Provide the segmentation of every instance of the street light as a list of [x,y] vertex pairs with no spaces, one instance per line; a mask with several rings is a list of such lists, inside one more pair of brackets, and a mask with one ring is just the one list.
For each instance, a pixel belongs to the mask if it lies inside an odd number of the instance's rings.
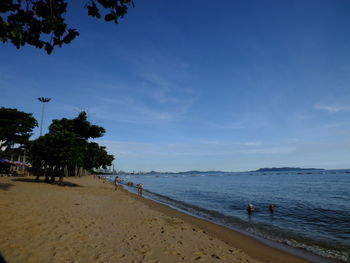
[[42,101],[42,112],[41,119],[40,132],[40,136],[42,136],[43,119],[44,117],[44,107],[45,103],[49,102],[51,100],[50,98],[40,97],[38,99],[41,103]]

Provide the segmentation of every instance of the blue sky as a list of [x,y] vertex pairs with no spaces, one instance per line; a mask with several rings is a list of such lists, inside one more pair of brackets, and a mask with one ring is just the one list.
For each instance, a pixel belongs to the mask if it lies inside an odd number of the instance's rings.
[[[240,171],[283,166],[314,167],[337,169],[350,167],[350,16],[350,2],[346,0],[307,0],[275,1],[269,0],[205,1],[187,0],[171,1],[157,0],[143,1],[135,0],[135,6],[118,25],[110,24],[88,17],[82,3],[71,4],[67,18],[71,26],[79,29],[81,35],[69,45],[55,51],[49,56],[43,51],[28,46],[18,50],[9,44],[0,44],[0,106],[16,108],[33,114],[39,121],[41,106],[36,98],[40,96],[51,97],[52,101],[47,104],[44,128],[45,132],[52,119],[75,116],[82,110],[88,111],[90,121],[106,128],[107,134],[97,142],[106,146],[116,157],[115,165],[118,170],[134,171],[161,171],[212,170]],[[37,127],[33,138],[37,137],[40,131]]]

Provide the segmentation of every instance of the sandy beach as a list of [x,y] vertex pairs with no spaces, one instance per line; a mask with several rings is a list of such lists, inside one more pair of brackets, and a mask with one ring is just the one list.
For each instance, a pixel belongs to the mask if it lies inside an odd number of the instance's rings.
[[34,182],[34,177],[0,177],[0,253],[6,263],[39,262],[145,262],[149,263],[164,262],[243,262],[247,263],[268,262],[300,263],[308,261],[263,244],[254,239],[231,230],[179,212],[165,206],[132,194],[122,189],[115,191],[113,185],[109,183],[91,176],[64,179],[71,184],[64,186],[60,186]]

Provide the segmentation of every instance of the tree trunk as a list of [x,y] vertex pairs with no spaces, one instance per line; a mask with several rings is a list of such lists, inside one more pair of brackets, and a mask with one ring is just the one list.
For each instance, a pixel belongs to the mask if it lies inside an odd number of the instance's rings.
[[59,185],[63,185],[63,171],[61,171],[59,175],[59,182],[58,183]]
[[78,169],[78,175],[77,173],[78,177],[80,177],[82,176],[82,169],[84,168],[80,167]]
[[37,182],[41,181],[39,179],[43,172],[42,171],[40,168],[33,168],[32,170],[34,175],[36,175],[35,181]]
[[51,169],[51,176],[50,183],[54,183],[55,181],[55,170],[56,168],[57,167]]
[[57,169],[57,173],[59,177],[59,181],[58,183],[59,185],[63,185],[63,179],[65,167],[60,167]]
[[49,176],[47,171],[43,172],[45,173],[45,177],[44,181],[47,182],[51,181],[49,180]]
[[64,176],[64,177],[68,177],[69,173],[68,174],[69,170],[68,172],[68,167],[69,166],[65,165],[63,170]]
[[68,166],[68,176],[75,176],[75,167],[73,166]]
[[51,175],[50,183],[55,183],[55,175]]
[[44,181],[48,183],[50,182],[49,177],[49,168],[47,167],[43,169],[43,172],[45,177]]

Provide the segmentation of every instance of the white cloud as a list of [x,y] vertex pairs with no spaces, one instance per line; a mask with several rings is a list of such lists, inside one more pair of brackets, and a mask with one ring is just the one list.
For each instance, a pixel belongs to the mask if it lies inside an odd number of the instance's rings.
[[320,110],[332,113],[340,112],[345,111],[350,111],[350,106],[342,105],[328,105],[318,104],[314,107],[318,110]]
[[247,142],[243,143],[243,145],[248,146],[259,146],[263,144],[262,142],[258,141],[250,141],[252,142]]

